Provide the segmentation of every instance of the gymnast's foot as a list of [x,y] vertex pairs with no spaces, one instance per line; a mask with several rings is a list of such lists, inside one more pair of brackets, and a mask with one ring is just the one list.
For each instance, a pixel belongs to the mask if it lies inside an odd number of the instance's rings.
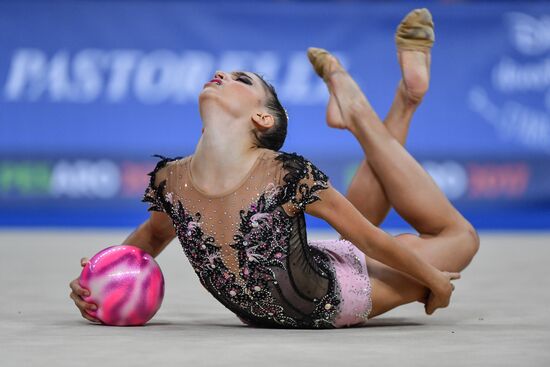
[[420,104],[429,87],[431,54],[431,49],[435,40],[434,27],[431,14],[426,8],[412,10],[401,22],[397,28],[395,36],[395,40],[397,48],[398,58],[402,74],[402,81],[400,84],[400,89],[409,104],[416,105]]
[[319,76],[326,82],[328,82],[329,77],[333,74],[337,72],[346,72],[336,57],[328,52],[327,50],[319,48],[309,47],[307,53],[308,57],[314,69]]
[[[349,129],[350,122],[343,118],[340,102],[347,103],[347,101],[339,101],[334,92],[334,88],[344,88],[346,92],[353,94],[357,94],[358,87],[340,63],[337,58],[324,49],[318,48],[309,48],[307,53],[310,61],[315,71],[325,82],[329,90],[330,95],[328,104],[326,117],[327,123],[330,127],[341,129]],[[343,95],[340,91],[339,96]],[[349,83],[350,79],[352,83]]]

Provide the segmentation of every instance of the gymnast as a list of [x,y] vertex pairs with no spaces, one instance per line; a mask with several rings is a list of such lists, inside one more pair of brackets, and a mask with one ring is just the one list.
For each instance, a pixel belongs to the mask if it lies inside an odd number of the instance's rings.
[[[421,301],[427,314],[448,306],[454,287],[452,281],[460,278],[460,272],[469,264],[479,248],[479,238],[474,228],[451,204],[425,171],[403,147],[412,117],[428,89],[430,74],[430,53],[434,40],[433,22],[428,9],[417,9],[408,14],[398,26],[395,38],[402,77],[387,117],[381,121],[358,86],[335,57],[323,49],[309,48],[308,56],[316,72],[326,83],[329,93],[326,121],[329,127],[348,130],[359,142],[365,155],[345,195],[334,189],[328,177],[310,161],[298,154],[280,151],[286,136],[287,116],[273,87],[257,74],[250,72],[216,72],[213,79],[205,85],[198,99],[203,131],[193,155],[171,158],[160,156],[143,198],[149,205],[150,216],[122,243],[140,247],[155,257],[177,236],[192,267],[202,285],[247,326],[277,328],[336,328],[365,325],[371,319],[401,305]],[[339,233],[340,239],[311,241],[307,239],[304,213],[323,219]],[[388,213],[391,205],[418,233],[392,236],[378,227]],[[70,282],[70,295],[84,318],[97,323],[85,310],[97,307],[82,300],[89,291],[79,286],[78,278]]]

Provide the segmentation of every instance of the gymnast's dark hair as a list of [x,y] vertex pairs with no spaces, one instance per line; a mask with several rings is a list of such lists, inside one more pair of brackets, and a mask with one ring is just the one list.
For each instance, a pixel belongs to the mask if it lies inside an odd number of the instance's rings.
[[286,112],[279,100],[275,88],[271,84],[264,80],[262,76],[254,73],[263,83],[268,96],[265,106],[270,114],[274,117],[274,125],[266,131],[260,133],[257,129],[253,131],[257,141],[257,147],[261,148],[265,148],[277,151],[282,147],[286,138],[287,134],[288,117]]

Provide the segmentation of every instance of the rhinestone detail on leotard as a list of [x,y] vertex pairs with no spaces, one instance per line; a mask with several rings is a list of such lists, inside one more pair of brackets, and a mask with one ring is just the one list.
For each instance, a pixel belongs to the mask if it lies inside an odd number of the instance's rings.
[[[202,285],[225,306],[240,317],[259,326],[303,328],[332,328],[332,321],[339,310],[339,291],[333,269],[325,254],[315,249],[303,246],[305,261],[309,262],[317,275],[328,279],[328,291],[320,297],[311,300],[314,306],[308,314],[301,314],[299,310],[283,307],[272,293],[274,289],[281,291],[275,272],[289,272],[289,240],[294,227],[307,205],[318,200],[317,191],[327,188],[328,177],[310,162],[295,153],[277,152],[275,159],[281,163],[284,174],[281,185],[267,184],[261,193],[251,195],[250,199],[237,214],[236,228],[232,239],[220,241],[216,232],[204,225],[206,212],[202,213],[173,192],[166,192],[167,179],[155,184],[155,178],[158,172],[170,163],[181,161],[183,157],[169,158],[157,155],[161,160],[150,174],[151,180],[143,198],[144,202],[150,203],[149,210],[162,211],[170,216],[183,249]],[[281,209],[283,203],[290,203],[297,212],[296,216],[291,216]],[[231,254],[236,255],[238,268],[228,265]],[[229,200],[230,195],[218,200]],[[249,186],[244,185],[242,189],[248,191]],[[302,294],[302,299],[307,299],[308,295]],[[187,184],[183,188],[192,190]],[[274,176],[268,172],[268,177]]]

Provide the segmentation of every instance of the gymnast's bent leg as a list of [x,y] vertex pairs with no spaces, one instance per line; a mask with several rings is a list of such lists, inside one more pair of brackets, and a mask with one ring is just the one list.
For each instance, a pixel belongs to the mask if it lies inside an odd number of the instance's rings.
[[[398,236],[397,240],[408,245],[427,261],[441,270],[459,272],[469,264],[479,247],[479,239],[475,230],[449,202],[430,177],[414,159],[386,129],[355,82],[331,55],[321,51],[311,57],[322,61],[313,64],[322,67],[318,74],[323,75],[331,94],[338,105],[345,126],[358,140],[365,153],[369,158],[369,165],[378,178],[391,204],[401,216],[419,232],[419,236],[409,234]],[[424,301],[430,291],[418,282],[402,273],[371,259],[367,258],[373,289],[373,308],[370,317],[381,314],[397,306],[415,301]]]

